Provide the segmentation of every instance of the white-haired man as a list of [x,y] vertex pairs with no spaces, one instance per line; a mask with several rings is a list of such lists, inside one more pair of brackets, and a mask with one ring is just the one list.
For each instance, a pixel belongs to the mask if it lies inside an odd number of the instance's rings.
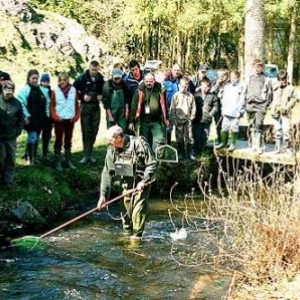
[[136,188],[137,192],[124,197],[124,202],[122,215],[123,229],[125,235],[137,237],[141,237],[144,230],[146,216],[147,200],[150,190],[150,184],[146,184],[153,179],[156,171],[157,163],[154,154],[149,144],[144,137],[137,137],[124,134],[123,130],[119,125],[114,125],[107,130],[107,138],[109,145],[106,156],[101,178],[100,197],[98,203],[99,209],[104,207],[109,196],[113,179],[117,179],[125,194],[128,189]]

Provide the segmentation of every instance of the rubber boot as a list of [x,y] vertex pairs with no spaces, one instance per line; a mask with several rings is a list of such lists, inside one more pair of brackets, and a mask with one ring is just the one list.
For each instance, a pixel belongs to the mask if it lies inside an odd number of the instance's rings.
[[76,168],[73,163],[71,159],[71,151],[70,149],[66,150],[68,149],[65,150],[65,155],[67,167],[73,170],[77,169]]
[[22,159],[27,160],[28,160],[28,144],[25,149],[25,151],[21,157]]
[[236,143],[237,141],[238,133],[236,132],[231,132],[231,141],[230,145],[228,149],[229,152],[231,152],[235,150]]
[[28,155],[29,161],[29,165],[31,165],[31,166],[35,164],[35,144],[28,143],[27,146]]
[[227,146],[228,138],[228,132],[224,131],[221,131],[221,143],[215,146],[215,149],[218,150],[226,147]]
[[275,154],[279,154],[282,150],[282,143],[281,139],[276,139],[275,142],[275,148],[274,150]]
[[183,160],[185,157],[185,152],[184,143],[178,143],[177,148],[178,154],[178,158],[179,160]]
[[44,139],[42,141],[42,156],[43,160],[48,160],[49,162],[48,151],[49,145],[49,141]]
[[289,147],[289,142],[288,140],[284,140],[282,146],[282,152],[285,153],[290,153],[288,154],[292,153],[292,151]]
[[96,159],[92,156],[93,150],[93,146],[91,143],[89,146],[88,144],[87,151],[87,155],[86,155],[88,159],[88,161],[90,161],[92,163],[96,163]]
[[196,158],[194,155],[193,149],[193,145],[192,144],[188,144],[187,147],[187,159],[191,160],[195,160]]
[[258,154],[262,154],[261,139],[261,134],[260,132],[256,132],[254,133],[253,144],[253,150]]
[[61,172],[63,171],[63,168],[61,162],[61,151],[59,149],[55,149],[55,167],[56,171]]
[[38,156],[38,142],[37,142],[35,143],[34,144],[34,163],[37,164],[39,163]]

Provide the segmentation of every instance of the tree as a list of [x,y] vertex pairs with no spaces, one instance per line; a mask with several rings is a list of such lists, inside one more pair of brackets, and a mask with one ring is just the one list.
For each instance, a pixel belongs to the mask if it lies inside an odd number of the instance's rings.
[[246,18],[245,19],[245,78],[248,78],[251,74],[252,67],[252,63],[253,59],[258,58],[264,60],[264,4],[264,0],[246,0],[245,13]]

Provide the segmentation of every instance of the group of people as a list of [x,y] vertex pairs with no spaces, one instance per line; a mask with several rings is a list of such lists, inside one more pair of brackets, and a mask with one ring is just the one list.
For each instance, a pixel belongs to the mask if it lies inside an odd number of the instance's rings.
[[156,169],[156,159],[155,152],[158,146],[166,143],[171,144],[171,133],[175,126],[176,147],[179,159],[193,159],[204,151],[212,121],[215,121],[218,139],[215,148],[220,149],[226,147],[230,135],[230,145],[227,151],[234,151],[239,129],[239,120],[246,111],[251,129],[250,143],[253,149],[261,154],[261,140],[263,123],[267,108],[271,105],[272,116],[275,121],[276,152],[286,151],[289,141],[290,113],[297,100],[295,89],[288,81],[287,71],[280,71],[276,82],[268,79],[263,73],[263,62],[257,58],[253,62],[253,73],[246,84],[242,83],[240,71],[219,69],[217,81],[212,83],[206,75],[208,67],[204,64],[200,65],[197,74],[191,77],[183,76],[181,67],[175,63],[162,81],[158,82],[154,73],[149,72],[145,74],[136,60],[129,61],[129,72],[125,73],[121,64],[115,64],[107,81],[101,73],[99,61],[91,61],[88,69],[71,84],[69,75],[65,72],[59,73],[57,83],[52,89],[49,74],[41,74],[34,68],[27,73],[26,83],[15,96],[15,86],[8,73],[0,72],[0,183],[11,188],[14,178],[16,142],[23,128],[27,131],[27,146],[23,157],[28,159],[28,165],[34,165],[37,161],[37,152],[40,135],[43,142],[42,153],[46,160],[53,126],[55,137],[54,150],[56,171],[63,171],[61,152],[64,146],[66,166],[71,170],[75,169],[71,156],[72,141],[74,125],[80,118],[82,131],[83,155],[80,163],[96,162],[93,151],[101,119],[100,101],[102,103],[106,114],[108,149],[103,168],[98,207],[104,207],[109,195],[113,178],[120,177],[123,192],[134,187],[134,192],[124,198],[123,230],[130,235],[141,236],[144,230],[146,201]]

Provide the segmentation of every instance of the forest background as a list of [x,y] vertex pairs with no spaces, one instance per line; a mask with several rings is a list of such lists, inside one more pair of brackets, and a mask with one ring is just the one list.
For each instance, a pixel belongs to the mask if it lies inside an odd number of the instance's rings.
[[[125,60],[134,57],[143,62],[149,59],[161,59],[168,68],[175,62],[181,64],[185,70],[190,73],[194,72],[200,63],[208,62],[212,68],[237,68],[244,72],[245,60],[245,18],[252,8],[262,10],[263,25],[264,53],[265,62],[278,64],[280,68],[287,68],[289,52],[293,48],[293,80],[298,83],[300,74],[300,59],[299,54],[300,46],[297,40],[299,35],[298,20],[298,0],[206,0],[202,1],[194,0],[135,0],[131,1],[117,0],[88,1],[74,0],[65,1],[47,0],[32,0],[32,4],[39,8],[57,12],[65,16],[76,20],[84,26],[90,34],[94,35],[106,44],[110,54],[119,56]],[[247,40],[247,50],[256,48],[257,39]],[[255,28],[259,25],[255,17],[247,26]]]

